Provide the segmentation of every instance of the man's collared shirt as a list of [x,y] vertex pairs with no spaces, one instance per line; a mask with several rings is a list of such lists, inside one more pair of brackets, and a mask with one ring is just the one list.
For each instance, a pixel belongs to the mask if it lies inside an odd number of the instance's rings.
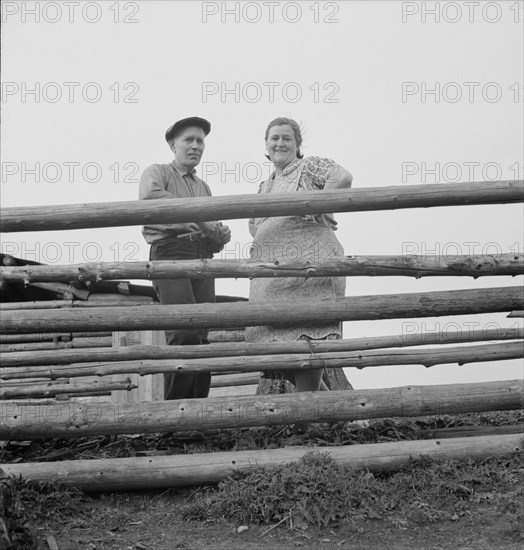
[[[145,169],[141,177],[139,188],[139,200],[197,197],[204,196],[211,196],[211,190],[205,182],[196,176],[196,170],[188,171],[174,161],[169,164],[154,164]],[[176,223],[172,224],[147,225],[143,227],[142,232],[147,243],[151,243],[168,238],[176,238],[176,236],[187,232],[187,225],[183,223]]]

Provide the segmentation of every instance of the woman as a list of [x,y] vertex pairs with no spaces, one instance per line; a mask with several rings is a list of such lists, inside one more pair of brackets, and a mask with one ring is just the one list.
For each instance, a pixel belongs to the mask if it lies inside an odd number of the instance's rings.
[[[254,237],[250,260],[260,262],[278,262],[308,261],[318,263],[335,256],[341,256],[345,253],[334,233],[336,222],[331,214],[263,218],[251,219],[249,223],[250,234]],[[274,165],[276,171],[260,185],[259,193],[277,193],[349,188],[353,181],[350,173],[330,159],[315,157],[303,158],[301,151],[302,139],[300,127],[294,120],[281,117],[271,121],[267,128],[265,136],[267,155]],[[312,277],[310,278],[258,278],[251,281],[250,302],[276,301],[280,302],[297,300],[308,301],[339,298],[345,295],[345,277]],[[306,326],[293,325],[280,328],[265,326],[246,328],[246,342],[271,341],[322,340],[341,338],[341,324],[313,321]],[[323,369],[310,369],[265,373],[266,377],[285,378],[296,385],[296,391],[317,391],[320,387]]]

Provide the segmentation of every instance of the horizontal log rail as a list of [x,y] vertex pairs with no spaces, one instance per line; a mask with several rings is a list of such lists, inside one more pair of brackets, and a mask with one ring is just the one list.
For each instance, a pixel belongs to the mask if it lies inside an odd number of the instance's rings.
[[[43,351],[60,350],[84,349],[89,350],[101,348],[108,348],[112,347],[112,336],[108,337],[101,337],[96,339],[88,338],[75,338],[71,341],[67,342],[58,341],[60,342],[31,342],[7,344],[0,344],[0,354],[22,353],[27,352],[35,355],[35,352],[39,352],[37,356]],[[0,358],[0,364],[6,355]]]
[[[235,373],[231,374],[219,372],[220,373],[213,373],[213,377],[211,381],[211,388],[218,388],[236,386],[257,385],[260,379],[260,373]],[[9,388],[35,386],[49,387],[55,384],[69,384],[72,378],[60,378],[51,380],[39,378],[24,378],[14,378],[11,380],[2,380],[2,388]],[[13,397],[12,399],[17,399]]]
[[333,257],[321,263],[309,261],[299,261],[262,263],[253,261],[229,259],[166,261],[90,263],[66,265],[48,265],[5,267],[0,267],[0,280],[11,282],[58,281],[65,283],[75,281],[91,281],[127,279],[164,279],[187,278],[195,279],[210,278],[306,277],[353,276],[407,276],[419,278],[429,276],[469,276],[473,277],[505,275],[514,276],[524,274],[524,255],[511,253],[494,255],[458,255],[454,257],[405,255],[401,256],[355,256]]
[[246,357],[219,357],[182,360],[162,359],[104,363],[83,363],[65,366],[0,368],[0,379],[7,380],[26,378],[47,378],[52,379],[88,376],[106,376],[118,374],[138,374],[143,375],[163,373],[202,372],[257,372],[263,370],[304,370],[322,368],[359,368],[400,365],[421,365],[429,367],[441,364],[457,363],[461,365],[480,362],[517,359],[524,357],[524,341],[507,343],[464,346],[443,346],[439,348],[364,350],[349,352],[265,355]]
[[56,332],[54,333],[17,334],[9,335],[0,335],[0,344],[24,343],[25,342],[32,343],[50,341],[64,341],[62,342],[70,341],[75,338],[85,338],[98,340],[101,337],[112,337],[112,332],[80,332],[76,333],[66,332]]
[[89,296],[89,291],[82,289],[78,289],[70,285],[58,282],[39,282],[29,283],[28,281],[29,286],[49,291],[54,292],[59,295],[66,296],[71,298],[75,297],[81,300],[87,300]]
[[20,386],[27,386],[32,385],[39,386],[49,386],[59,384],[65,384],[69,383],[69,378],[64,378],[54,379],[53,381],[38,379],[40,378],[24,378],[22,379],[15,379],[6,381],[2,381],[2,388]]
[[446,331],[421,332],[419,323],[415,322],[406,325],[406,334],[323,341],[310,343],[297,341],[287,342],[246,343],[242,342],[179,346],[136,346],[107,349],[70,349],[62,351],[41,351],[37,355],[32,352],[21,352],[0,356],[0,366],[7,367],[46,365],[60,365],[93,361],[98,362],[150,359],[189,359],[211,357],[264,355],[286,353],[321,353],[403,347],[438,344],[446,344],[469,343],[481,341],[493,341],[516,340],[524,338],[524,328],[498,328],[474,329],[451,323]]
[[0,320],[0,333],[98,330],[121,331],[190,328],[224,328],[259,325],[282,326],[301,323],[308,324],[313,319],[326,322],[442,316],[510,311],[524,308],[524,294],[520,285],[514,287],[471,289],[414,293],[347,297],[336,300],[308,301],[289,301],[284,309],[281,302],[252,303],[245,302],[214,304],[164,305],[133,307],[94,308],[86,309],[3,311]]
[[14,463],[0,464],[0,468],[9,476],[44,483],[58,483],[66,487],[77,487],[86,492],[102,492],[124,490],[147,490],[217,483],[239,472],[247,473],[258,467],[273,467],[296,462],[312,451],[326,453],[339,464],[352,468],[363,468],[371,472],[388,471],[421,462],[429,457],[433,459],[452,459],[467,458],[480,461],[490,457],[501,457],[522,448],[522,437],[519,433],[444,439],[390,442],[333,447],[293,447],[265,450],[183,454],[163,456],[84,460],[72,460],[52,462]]
[[133,299],[115,300],[59,300],[39,301],[17,302],[8,302],[0,303],[0,311],[31,310],[46,309],[63,309],[86,308],[113,307],[135,307],[143,305],[151,305],[157,303],[152,298],[140,299]]
[[[13,302],[6,302],[0,303],[0,311],[36,309],[52,309],[75,308],[80,308],[132,306],[149,305],[157,303],[153,298],[147,296],[135,295],[130,296],[122,295],[98,294],[91,294],[87,300],[53,300],[35,301]],[[216,303],[226,303],[242,301],[248,301],[248,299],[241,297],[216,295]]]
[[129,391],[137,387],[128,377],[127,379],[115,381],[91,381],[87,383],[78,383],[48,384],[47,387],[38,384],[30,386],[4,387],[0,388],[0,400],[6,400],[30,398],[39,398],[54,397],[58,395],[71,394],[80,395],[84,394],[89,395],[94,392],[98,393],[119,390]]
[[253,426],[289,424],[297,421],[310,422],[326,422],[433,415],[520,409],[523,404],[523,380],[508,380],[494,382],[424,386],[409,386],[368,390],[310,392],[270,395],[226,397],[129,403],[98,402],[84,403],[73,402],[41,405],[7,401],[0,403],[0,440],[23,440],[60,437],[80,437],[107,434],[157,433],[178,431],[233,428]]
[[422,439],[449,438],[507,434],[520,434],[524,437],[524,425],[522,424],[515,424],[499,426],[493,425],[480,425],[482,426],[466,425],[443,428],[428,428],[417,430],[417,436]]
[[446,206],[524,202],[524,181],[487,181],[455,184],[408,185],[374,187],[348,190],[313,191],[293,193],[257,194],[118,202],[4,208],[0,210],[0,232],[47,231],[137,225],[236,219],[256,217],[271,217],[301,215],[316,213],[349,212]]

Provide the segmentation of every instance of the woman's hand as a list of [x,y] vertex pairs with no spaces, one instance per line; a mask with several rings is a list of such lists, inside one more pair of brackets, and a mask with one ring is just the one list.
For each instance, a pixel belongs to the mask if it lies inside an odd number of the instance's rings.
[[[324,189],[331,190],[350,188],[353,180],[352,175],[345,169],[337,164],[337,167],[328,177],[325,184]],[[323,214],[317,214],[315,217],[318,223],[329,226],[335,232],[337,229],[338,222],[334,219],[333,214],[327,213]]]
[[352,184],[353,178],[351,174],[345,169],[337,164],[337,169],[334,170],[329,176],[325,184],[324,188],[333,190],[336,189],[350,188]]
[[248,223],[248,227],[250,235],[254,238],[256,234],[257,229],[255,223],[255,218],[250,218]]
[[327,213],[323,213],[325,214],[319,214],[315,215],[317,222],[318,223],[329,226],[334,231],[335,231],[339,228],[337,227],[338,223],[335,219],[333,215],[334,214]]

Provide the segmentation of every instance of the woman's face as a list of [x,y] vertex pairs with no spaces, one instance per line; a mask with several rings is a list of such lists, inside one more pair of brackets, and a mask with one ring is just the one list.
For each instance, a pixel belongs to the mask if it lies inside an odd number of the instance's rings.
[[276,166],[284,167],[293,161],[297,159],[297,144],[293,129],[288,125],[282,125],[280,126],[274,126],[270,128],[266,142],[266,147],[271,160]]

